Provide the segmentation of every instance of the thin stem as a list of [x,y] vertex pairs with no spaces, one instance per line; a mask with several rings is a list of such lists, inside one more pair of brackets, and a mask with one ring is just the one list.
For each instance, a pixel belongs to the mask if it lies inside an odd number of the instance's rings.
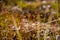
[[[37,28],[37,36],[38,40],[40,40],[40,27],[38,23]],[[38,22],[40,22],[40,17],[38,13],[37,18]]]
[[55,6],[56,10],[57,18],[59,16],[58,13],[59,13],[58,10],[58,0],[56,0]]

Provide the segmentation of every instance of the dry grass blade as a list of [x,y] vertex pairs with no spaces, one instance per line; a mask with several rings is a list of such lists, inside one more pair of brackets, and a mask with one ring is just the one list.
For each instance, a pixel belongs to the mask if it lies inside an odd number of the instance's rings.
[[23,40],[22,39],[21,35],[17,29],[17,25],[15,19],[13,15],[11,15],[14,26],[15,26],[16,32],[19,38],[19,40]]

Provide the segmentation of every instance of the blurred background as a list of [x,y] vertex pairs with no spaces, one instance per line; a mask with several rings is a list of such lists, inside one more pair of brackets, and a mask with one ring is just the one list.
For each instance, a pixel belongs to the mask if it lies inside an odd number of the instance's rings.
[[60,0],[0,0],[0,40],[60,40]]

